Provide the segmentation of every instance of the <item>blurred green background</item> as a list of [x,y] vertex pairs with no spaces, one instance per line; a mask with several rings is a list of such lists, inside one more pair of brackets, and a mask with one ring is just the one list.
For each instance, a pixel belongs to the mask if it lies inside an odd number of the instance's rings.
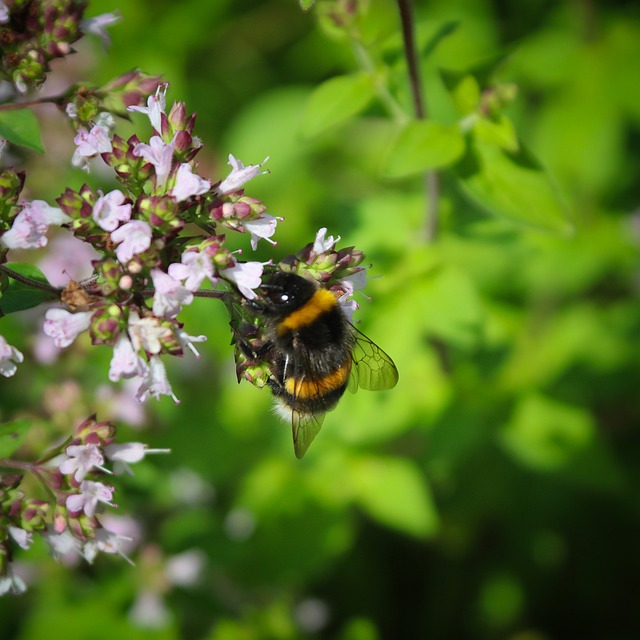
[[[81,55],[57,67],[50,91],[83,77],[100,83],[135,66],[169,80],[168,103],[178,98],[198,114],[196,133],[204,141],[199,173],[215,180],[225,175],[228,152],[251,164],[269,156],[270,173],[247,184],[247,194],[264,199],[270,213],[286,217],[277,232],[277,258],[300,249],[323,226],[366,253],[374,276],[360,302],[360,327],[395,359],[401,380],[392,392],[349,394],[327,420],[303,462],[294,459],[289,429],[271,416],[269,392],[236,383],[227,316],[216,300],[197,300],[180,315],[189,334],[207,334],[201,357],[167,363],[179,406],[167,399],[148,405],[146,427],[122,426],[120,436],[173,450],[145,462],[120,483],[117,512],[129,513],[140,530],[134,568],[116,557],[100,556],[94,566],[63,567],[51,561],[42,545],[17,558],[31,588],[24,596],[0,600],[3,639],[174,638],[221,640],[317,638],[360,640],[411,638],[489,638],[519,640],[639,637],[640,325],[638,250],[640,243],[640,9],[632,2],[484,0],[436,0],[415,3],[420,34],[432,34],[453,20],[458,26],[423,62],[424,83],[430,113],[442,122],[452,122],[439,69],[465,69],[498,53],[509,53],[497,79],[520,89],[507,111],[521,138],[551,173],[575,225],[574,234],[539,230],[478,211],[445,175],[442,182],[440,231],[435,243],[422,242],[425,201],[422,176],[391,179],[379,167],[389,119],[374,103],[361,116],[311,136],[302,135],[304,107],[313,88],[328,78],[358,69],[350,44],[318,27],[317,13],[304,14],[293,0],[139,0],[127,3],[92,1],[91,15],[121,7],[123,22],[111,29],[113,44],[106,54],[95,41],[81,43]],[[100,419],[115,414],[106,384],[109,350],[80,342],[51,368],[25,365],[1,387],[3,420],[30,405],[65,428],[98,408]],[[33,161],[27,184],[31,196],[53,200],[69,184],[110,185],[109,178],[73,171],[46,155]],[[70,158],[72,135],[55,109],[41,109],[46,148]],[[397,9],[391,0],[372,2],[372,33],[399,43]],[[37,323],[33,313],[3,320],[2,334],[28,354],[25,322]],[[401,101],[411,111],[402,57],[388,56]],[[256,254],[262,260],[275,255],[269,246]],[[136,116],[137,131],[148,126]]]

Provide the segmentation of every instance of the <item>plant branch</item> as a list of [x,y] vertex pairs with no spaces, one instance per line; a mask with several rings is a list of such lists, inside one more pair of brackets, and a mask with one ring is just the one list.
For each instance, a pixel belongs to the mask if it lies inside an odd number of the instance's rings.
[[[397,0],[401,21],[404,46],[415,113],[418,119],[424,119],[428,117],[426,104],[424,99],[419,67],[419,59],[415,36],[415,23],[411,0]],[[425,241],[431,243],[436,239],[438,228],[438,210],[440,187],[440,180],[436,171],[428,171],[425,176],[426,202],[426,218],[423,233]]]
[[56,105],[60,104],[65,96],[62,94],[58,96],[43,97],[18,103],[11,103],[0,105],[0,111],[16,110],[38,105],[43,104],[51,103]]
[[0,271],[4,272],[9,277],[32,288],[48,292],[59,296],[62,289],[54,287],[52,285],[35,280],[16,272],[4,265],[0,265]]

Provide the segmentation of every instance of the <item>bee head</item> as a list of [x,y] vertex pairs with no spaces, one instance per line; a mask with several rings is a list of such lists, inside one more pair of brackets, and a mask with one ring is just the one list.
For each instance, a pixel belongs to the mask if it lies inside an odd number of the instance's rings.
[[266,309],[277,315],[280,314],[285,314],[305,304],[314,294],[317,288],[312,282],[297,274],[280,271],[276,274],[260,287],[263,292],[263,299]]

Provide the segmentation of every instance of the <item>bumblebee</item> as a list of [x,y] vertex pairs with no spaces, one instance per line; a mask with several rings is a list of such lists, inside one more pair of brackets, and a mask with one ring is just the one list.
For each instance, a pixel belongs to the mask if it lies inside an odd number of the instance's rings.
[[346,389],[355,392],[358,387],[370,390],[380,390],[393,388],[398,380],[398,372],[392,360],[387,354],[349,322],[332,292],[295,273],[279,271],[259,287],[262,294],[259,300],[251,303],[256,312],[264,318],[266,340],[258,352],[250,355],[270,364],[271,377],[268,382],[276,403],[275,412],[291,422],[295,455],[302,459],[321,427],[325,413],[335,408]]

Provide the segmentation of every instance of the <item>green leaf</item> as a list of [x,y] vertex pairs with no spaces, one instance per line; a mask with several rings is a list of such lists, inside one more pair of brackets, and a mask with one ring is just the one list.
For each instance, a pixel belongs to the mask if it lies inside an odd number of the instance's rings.
[[318,86],[312,93],[305,108],[301,128],[302,135],[307,138],[315,136],[332,127],[344,122],[363,110],[370,102],[374,96],[374,84],[373,79],[369,74],[363,73],[355,73],[357,74],[334,77]]
[[477,344],[482,334],[484,311],[477,289],[469,275],[462,269],[451,266],[439,270],[429,278],[418,284],[417,297],[420,302],[418,306],[422,311],[424,327],[428,332],[462,348],[471,348]]
[[439,519],[426,479],[415,464],[409,460],[387,457],[367,457],[354,461],[352,469],[356,502],[377,521],[411,535],[422,537],[433,535],[439,527]]
[[470,75],[462,77],[456,85],[450,89],[452,98],[457,109],[461,115],[466,115],[475,112],[479,105],[481,97],[481,89],[477,79]]
[[307,11],[314,5],[316,0],[299,0],[299,3],[303,11]]
[[448,125],[428,120],[411,122],[402,129],[389,150],[382,174],[387,177],[396,178],[417,174],[422,172],[447,166],[452,164],[461,157],[464,151],[464,139],[463,135],[456,125]]
[[522,146],[517,152],[512,153],[482,141],[476,135],[475,143],[470,146],[464,158],[455,168],[463,192],[479,206],[491,214],[503,216],[509,219],[539,228],[562,233],[568,233],[574,230],[567,209],[550,178],[533,157]]
[[4,138],[13,144],[25,147],[43,153],[44,149],[41,138],[39,122],[31,110],[25,108],[6,111],[0,111],[0,137]]
[[474,132],[478,139],[484,142],[504,149],[510,152],[517,152],[519,145],[515,128],[511,120],[505,116],[501,115],[494,119],[479,117],[476,121],[474,127]]
[[521,400],[515,410],[511,420],[502,433],[502,441],[507,450],[524,465],[540,470],[552,470],[564,467],[579,453],[587,449],[594,439],[595,431],[592,417],[584,409],[560,403],[536,394],[530,394]]
[[31,426],[31,420],[27,419],[22,419],[0,425],[0,458],[7,458],[11,456],[15,450],[19,447],[23,440],[29,427]]
[[[9,277],[7,285],[0,298],[0,312],[5,315],[37,306],[42,303],[47,301],[56,300],[58,297],[56,293],[32,287]],[[51,286],[46,277],[39,268],[34,265],[27,263],[8,263],[5,266],[15,272],[41,284]]]
[[422,56],[425,58],[432,54],[440,43],[444,39],[456,31],[460,24],[460,21],[456,20],[452,21],[449,21],[440,26],[436,31],[429,39],[421,49]]

